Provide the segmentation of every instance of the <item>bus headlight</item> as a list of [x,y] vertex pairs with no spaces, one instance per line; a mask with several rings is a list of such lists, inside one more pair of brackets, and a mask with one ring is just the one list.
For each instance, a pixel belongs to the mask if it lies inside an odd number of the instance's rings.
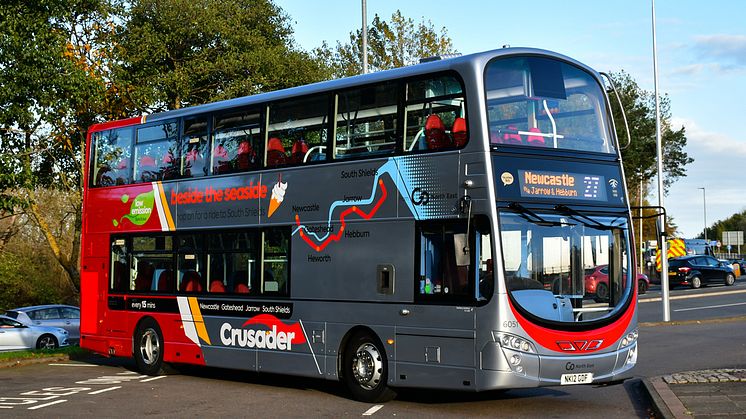
[[627,347],[632,345],[635,344],[638,338],[638,329],[636,329],[626,335],[622,340],[619,347],[620,350]]
[[521,337],[507,333],[501,332],[493,332],[493,335],[496,341],[504,348],[510,349],[516,351],[527,353],[537,353],[533,343]]

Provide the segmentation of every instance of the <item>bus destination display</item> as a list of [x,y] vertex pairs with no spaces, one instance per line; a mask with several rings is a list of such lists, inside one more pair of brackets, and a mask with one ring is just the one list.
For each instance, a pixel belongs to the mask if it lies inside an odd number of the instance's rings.
[[555,172],[531,170],[518,170],[520,193],[521,197],[528,198],[555,198],[600,201],[606,201],[605,177],[594,174],[584,174],[561,172]]

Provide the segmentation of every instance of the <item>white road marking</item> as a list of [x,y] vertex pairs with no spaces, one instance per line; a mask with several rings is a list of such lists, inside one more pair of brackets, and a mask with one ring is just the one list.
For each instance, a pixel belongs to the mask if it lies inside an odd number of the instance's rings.
[[120,372],[116,374],[118,375],[131,375],[138,374],[137,372],[131,371],[128,371],[124,372]]
[[[682,295],[672,296],[668,299],[672,300],[676,300],[698,298],[736,294],[746,293],[746,290],[735,290],[733,291],[724,291],[705,293],[689,295]],[[650,297],[652,298],[639,299],[638,303],[658,302],[662,301],[662,297]],[[692,290],[684,290],[687,291],[694,291]]]
[[14,406],[10,406],[0,405],[0,409],[12,409],[13,407]]
[[68,400],[58,400],[44,404],[38,405],[33,407],[29,407],[28,410],[34,410],[46,407],[57,404],[66,402]]
[[63,366],[84,367],[98,367],[99,365],[92,364],[76,363],[50,363],[49,366]]
[[362,416],[371,416],[383,407],[383,405],[375,405],[362,414]]
[[94,395],[99,394],[110,391],[115,390],[121,388],[121,386],[116,386],[108,388],[98,390],[88,393],[90,395]]
[[158,376],[146,379],[140,381],[141,383],[148,382],[164,378],[168,377],[164,375],[162,376]]
[[717,308],[728,307],[733,306],[746,305],[746,301],[741,303],[737,303],[727,304],[717,305],[689,308],[672,310],[675,312],[691,311],[696,310],[710,309]]

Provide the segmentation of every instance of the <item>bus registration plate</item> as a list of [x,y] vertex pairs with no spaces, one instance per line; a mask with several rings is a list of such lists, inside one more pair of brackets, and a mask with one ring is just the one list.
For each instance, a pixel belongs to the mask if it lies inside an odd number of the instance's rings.
[[575,373],[573,374],[561,374],[561,385],[586,384],[593,383],[593,373]]

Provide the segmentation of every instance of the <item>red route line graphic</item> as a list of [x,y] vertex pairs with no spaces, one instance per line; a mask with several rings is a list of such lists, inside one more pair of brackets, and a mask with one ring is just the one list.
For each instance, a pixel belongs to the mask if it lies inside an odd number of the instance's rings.
[[[328,236],[322,243],[317,244],[301,229],[299,232],[302,239],[317,252],[321,252],[323,250],[333,241],[335,242],[340,240],[345,229],[346,225],[345,219],[348,214],[355,213],[365,220],[368,220],[373,217],[387,197],[387,190],[383,181],[384,180],[379,179],[378,183],[381,189],[381,196],[372,209],[367,213],[363,212],[357,205],[355,205],[347,209],[340,214],[340,220],[341,226],[337,234]],[[296,214],[295,218],[297,226],[301,226],[299,215]]]

